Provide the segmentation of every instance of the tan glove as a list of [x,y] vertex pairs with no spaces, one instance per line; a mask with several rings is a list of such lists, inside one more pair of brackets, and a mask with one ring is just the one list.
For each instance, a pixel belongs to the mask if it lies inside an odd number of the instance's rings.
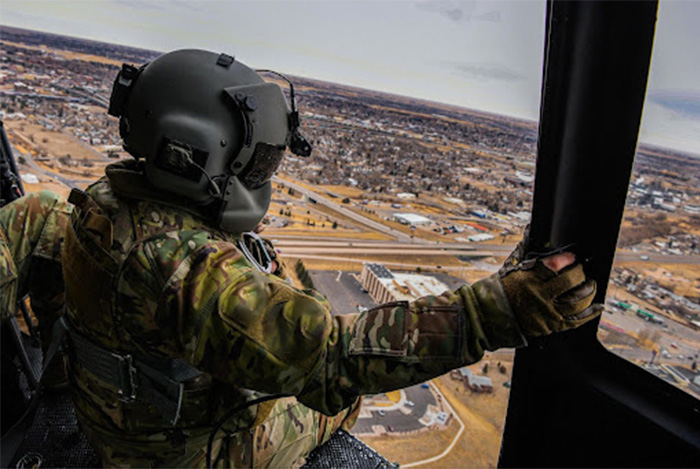
[[587,278],[580,263],[576,263],[556,272],[551,270],[539,259],[523,260],[525,242],[521,242],[499,272],[503,286],[522,332],[526,336],[541,336],[577,327],[596,317],[602,312],[603,306],[592,302],[596,292],[596,281]]

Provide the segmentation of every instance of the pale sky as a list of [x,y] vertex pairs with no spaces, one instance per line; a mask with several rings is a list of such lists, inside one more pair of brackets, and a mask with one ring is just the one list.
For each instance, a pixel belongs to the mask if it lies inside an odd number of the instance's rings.
[[[359,0],[349,1],[206,1],[56,0],[52,1],[2,0],[0,7],[0,24],[166,51],[182,48],[201,48],[228,53],[251,66],[426,99],[533,120],[538,118],[544,32],[545,2],[532,0],[509,1],[394,1]],[[641,141],[700,153],[700,1],[662,0],[642,131]]]

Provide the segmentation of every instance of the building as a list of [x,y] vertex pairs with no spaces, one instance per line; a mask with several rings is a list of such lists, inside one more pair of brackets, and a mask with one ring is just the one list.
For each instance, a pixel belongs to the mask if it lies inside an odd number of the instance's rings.
[[394,213],[393,216],[396,221],[405,225],[421,226],[433,224],[432,220],[420,215],[411,213]]
[[489,393],[493,392],[493,383],[490,377],[480,375],[476,375],[473,371],[466,367],[463,367],[459,369],[451,371],[450,374],[451,378],[462,381],[471,391],[482,393]]
[[455,205],[461,205],[465,202],[462,199],[453,197],[446,197],[442,199],[444,200]]
[[484,233],[483,233],[475,235],[469,236],[468,240],[471,242],[481,242],[490,240],[494,239],[494,236],[490,234]]
[[395,301],[410,301],[426,295],[439,295],[450,289],[445,284],[434,278],[424,275],[394,273],[381,264],[365,263],[360,276],[361,285],[370,295],[374,301],[380,304]]

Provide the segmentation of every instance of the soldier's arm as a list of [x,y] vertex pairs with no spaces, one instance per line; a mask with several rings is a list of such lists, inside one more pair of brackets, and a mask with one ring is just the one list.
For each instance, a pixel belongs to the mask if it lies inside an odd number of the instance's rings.
[[[498,274],[441,296],[428,296],[412,302],[388,304],[360,314],[331,316],[327,303],[316,293],[299,291],[279,279],[251,269],[234,248],[223,245],[203,247],[188,263],[188,272],[169,283],[164,302],[171,314],[178,314],[185,359],[220,379],[262,392],[295,394],[308,407],[332,414],[351,404],[358,395],[390,390],[421,382],[480,359],[486,350],[524,345],[525,341]],[[572,286],[558,280],[558,288],[565,292],[580,281],[572,277]],[[563,325],[556,330],[572,327],[573,323]]]
[[48,191],[27,195],[1,208],[0,213],[0,284],[3,296],[0,303],[3,318],[14,313],[17,299],[27,294],[31,295],[35,312],[59,311],[63,304],[63,286],[60,261],[61,247],[71,208],[63,198]]

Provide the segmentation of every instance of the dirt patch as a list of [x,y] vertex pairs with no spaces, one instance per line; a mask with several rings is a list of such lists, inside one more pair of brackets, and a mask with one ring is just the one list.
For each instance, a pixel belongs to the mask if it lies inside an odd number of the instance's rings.
[[646,277],[652,278],[662,287],[679,295],[689,297],[700,297],[700,265],[694,264],[662,264],[656,263],[650,264],[643,262],[627,263],[625,262],[615,263],[615,267],[627,268],[635,271]]
[[[511,379],[513,356],[513,350],[503,350],[492,354],[488,354],[479,362],[469,367],[475,374],[483,374],[484,365],[488,366],[486,375],[493,379],[494,393],[475,393],[466,388],[463,382],[454,379],[447,375],[433,380],[464,424],[465,429],[453,448],[449,453],[439,460],[421,465],[425,467],[496,467],[497,463],[505,420],[509,391],[503,384]],[[459,424],[453,417],[445,428],[438,427],[409,434],[386,434],[378,436],[360,436],[362,440],[392,462],[403,464],[413,463],[439,455],[448,447],[459,431]],[[506,373],[499,371],[499,362]]]
[[8,137],[13,144],[19,145],[24,149],[32,152],[32,156],[40,158],[56,158],[69,156],[68,159],[76,161],[84,160],[93,161],[106,161],[99,153],[73,136],[57,130],[48,130],[39,124],[26,120],[5,120]]
[[53,192],[63,197],[63,198],[67,198],[69,194],[71,189],[63,184],[59,182],[43,182],[36,184],[28,184],[24,183],[23,185],[26,194],[32,193],[39,192],[46,190]]
[[[405,464],[430,458],[438,455],[447,448],[459,430],[459,424],[453,419],[445,428],[424,430],[409,434],[396,434],[388,433],[378,436],[358,435],[358,438],[374,449],[389,461],[394,463]],[[441,460],[428,467],[465,467],[463,466],[455,466],[443,465]]]
[[121,66],[122,62],[104,57],[87,54],[61,50],[57,49],[49,48],[45,46],[34,46],[20,43],[16,43],[4,40],[0,40],[0,43],[30,50],[50,51],[55,54],[63,57],[69,60],[79,60],[91,62],[103,63],[112,65]]
[[314,190],[324,190],[336,195],[343,197],[353,198],[360,199],[366,197],[365,192],[359,189],[352,187],[341,186],[335,185],[323,185]]

